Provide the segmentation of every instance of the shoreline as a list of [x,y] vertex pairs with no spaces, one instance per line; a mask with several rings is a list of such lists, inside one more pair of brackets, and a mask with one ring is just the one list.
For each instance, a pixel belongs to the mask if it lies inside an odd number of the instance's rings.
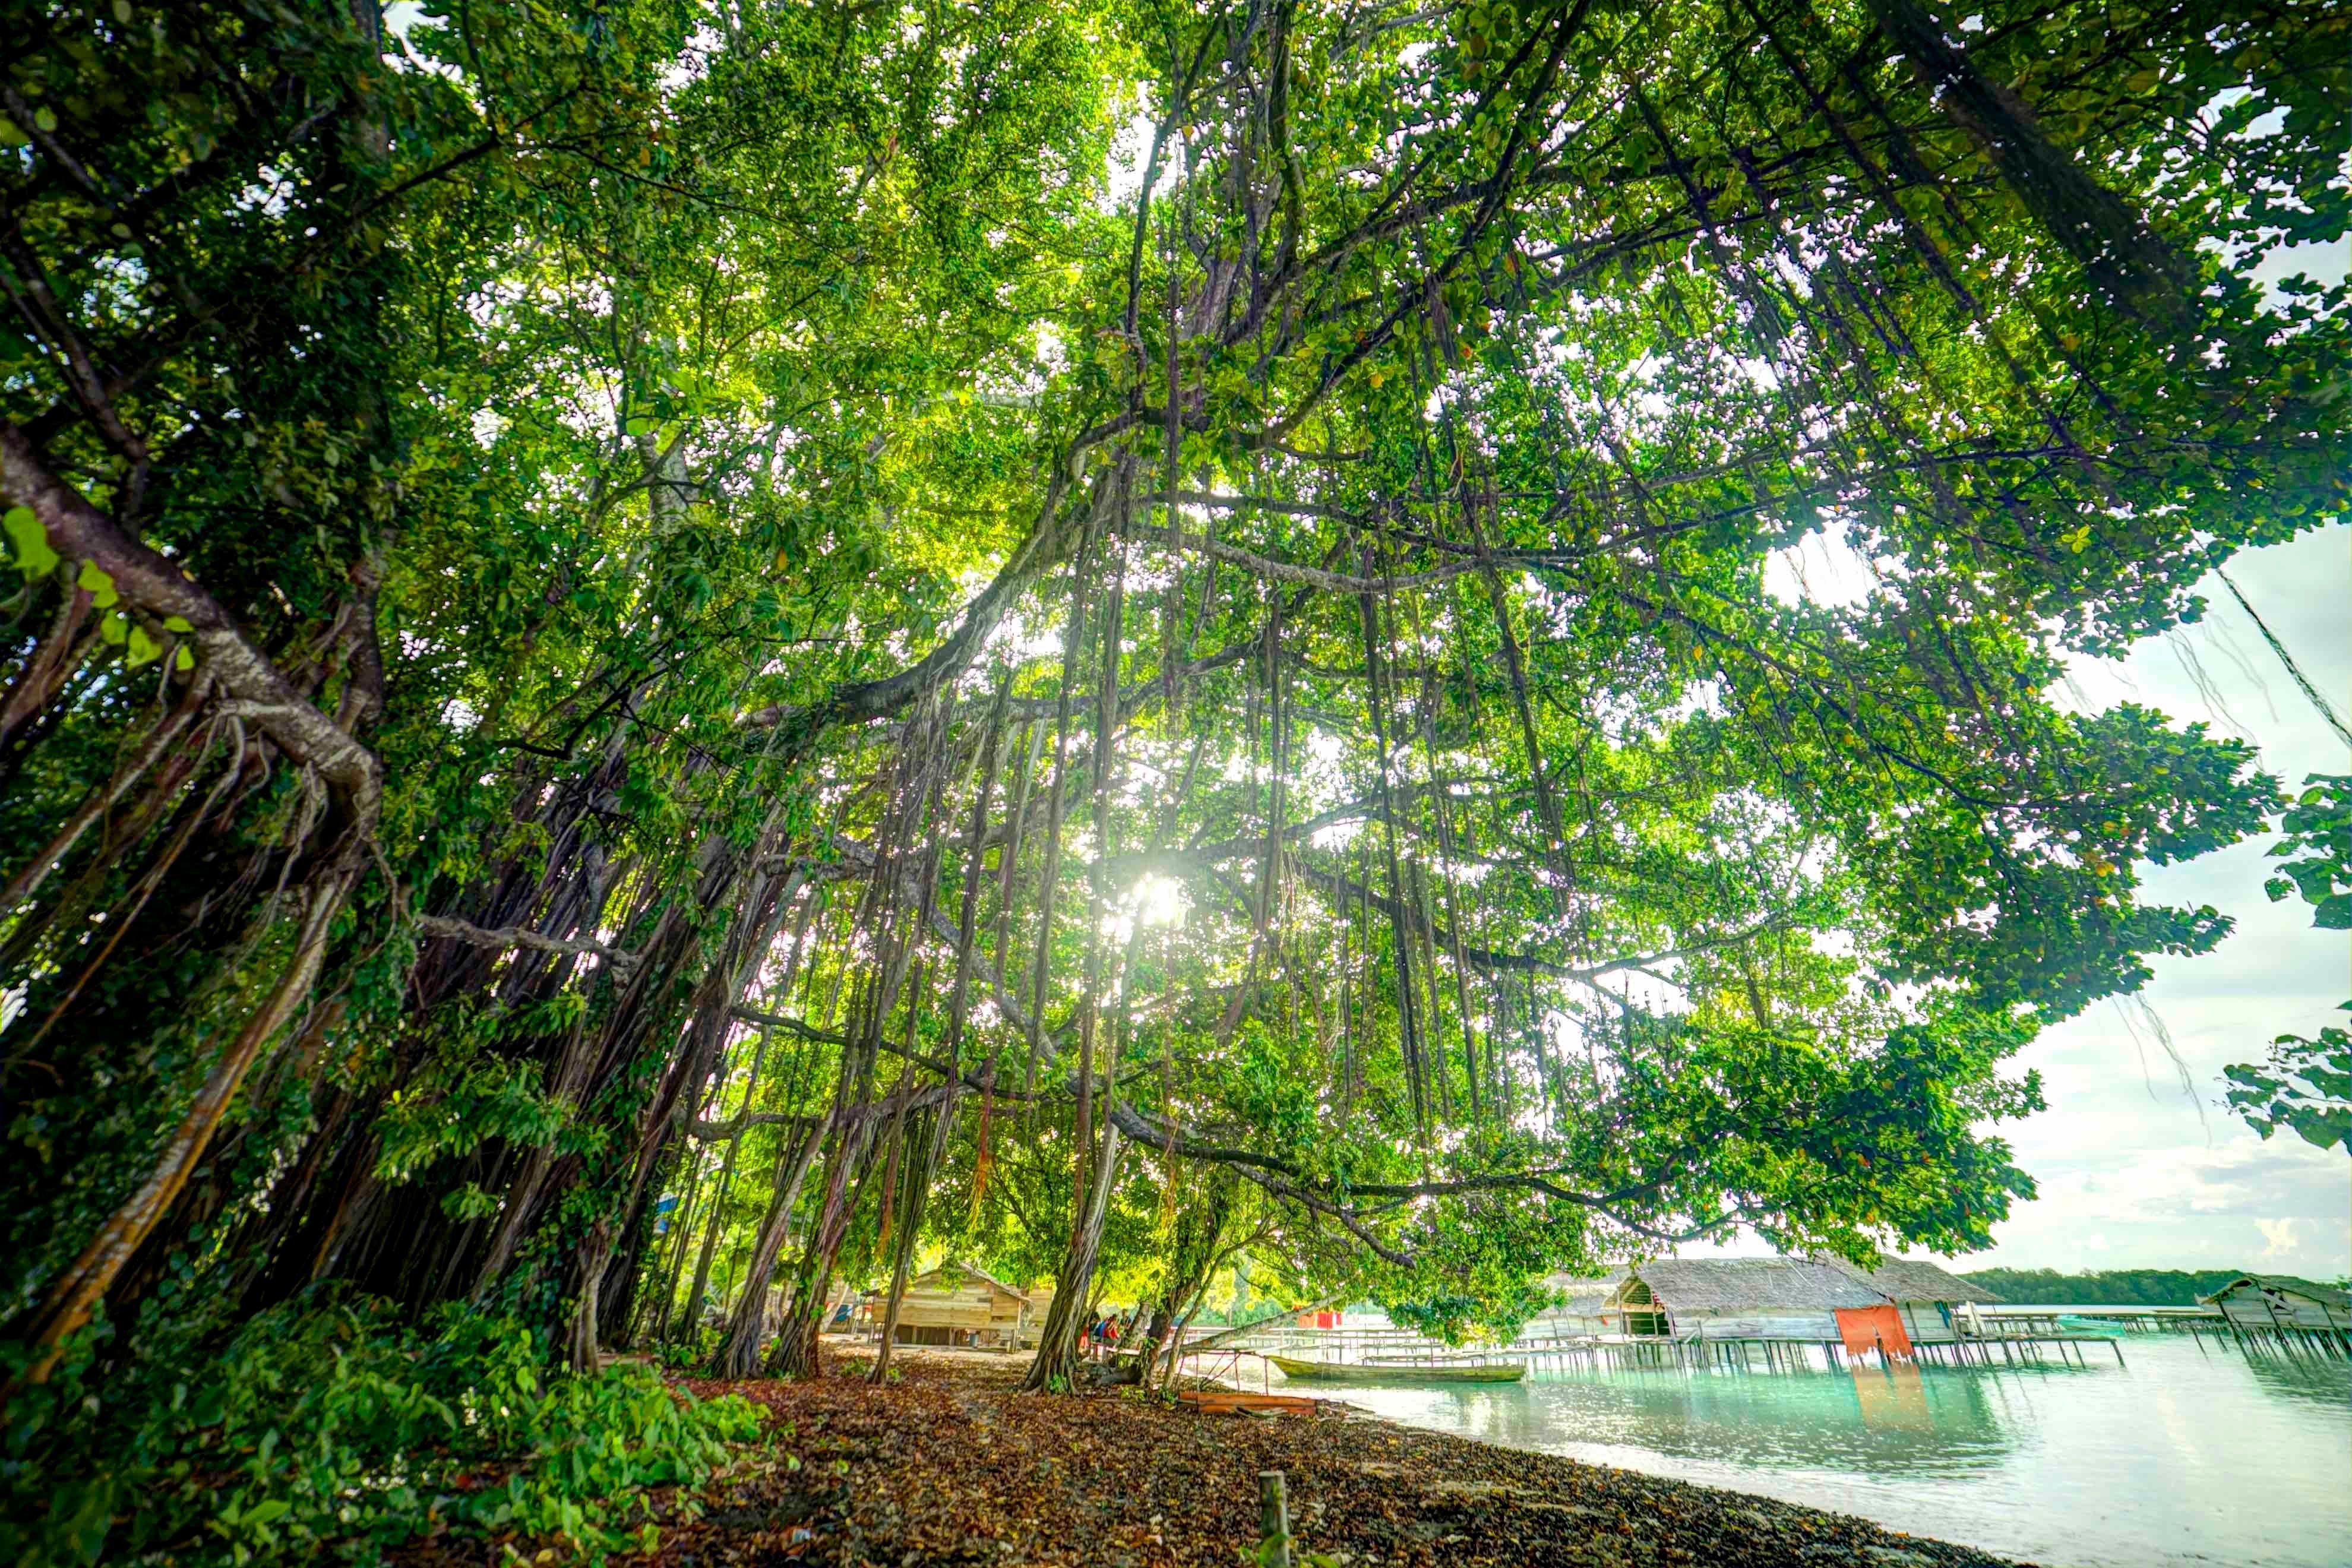
[[[988,1365],[916,1353],[893,1360],[899,1377],[879,1389],[842,1373],[861,1363],[828,1359],[828,1377],[808,1383],[685,1381],[697,1395],[739,1393],[771,1412],[768,1437],[718,1480],[657,1505],[658,1550],[629,1560],[692,1565],[789,1562],[826,1564],[1083,1564],[1103,1568],[1232,1568],[1257,1541],[1257,1472],[1284,1471],[1297,1550],[1348,1563],[1608,1568],[1674,1563],[1730,1568],[2031,1568],[1979,1550],[1890,1530],[1865,1520],[1747,1493],[1424,1431],[1333,1402],[1311,1413],[1267,1416],[1205,1414],[1119,1389],[1037,1399],[1014,1392],[1024,1361]],[[418,1562],[499,1561],[503,1545],[443,1539]]]

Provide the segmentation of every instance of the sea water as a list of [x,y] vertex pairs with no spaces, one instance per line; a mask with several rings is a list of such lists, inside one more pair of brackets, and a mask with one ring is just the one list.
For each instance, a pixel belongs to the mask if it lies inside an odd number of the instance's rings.
[[1554,1371],[1536,1368],[1523,1384],[1457,1388],[1349,1388],[1339,1396],[1392,1420],[1485,1441],[1767,1495],[2057,1568],[2125,1568],[2215,1563],[2238,1568],[2344,1568],[2352,1563],[2352,1368],[2343,1360],[2250,1355],[2210,1337],[2165,1333],[2121,1335],[2123,1365],[2105,1344],[2085,1345],[2084,1365],[1863,1368],[1797,1373]]

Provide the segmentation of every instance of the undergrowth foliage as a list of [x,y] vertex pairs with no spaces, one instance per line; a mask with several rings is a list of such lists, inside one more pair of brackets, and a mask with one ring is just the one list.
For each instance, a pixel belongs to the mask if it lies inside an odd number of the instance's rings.
[[450,1305],[407,1327],[381,1305],[321,1292],[261,1313],[215,1347],[160,1332],[113,1378],[95,1377],[97,1345],[84,1341],[46,1383],[12,1403],[0,1462],[0,1558],[26,1565],[110,1561],[197,1563],[268,1560],[373,1561],[387,1545],[440,1532],[562,1542],[566,1554],[599,1559],[611,1550],[655,1543],[647,1489],[701,1482],[760,1429],[760,1412],[736,1395],[698,1400],[638,1363],[617,1363],[595,1373],[550,1372],[545,1343],[520,1321]]

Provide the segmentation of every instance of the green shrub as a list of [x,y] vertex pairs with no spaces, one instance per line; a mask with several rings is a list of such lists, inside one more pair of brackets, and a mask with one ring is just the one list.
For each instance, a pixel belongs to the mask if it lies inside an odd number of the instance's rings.
[[646,1367],[617,1364],[593,1375],[544,1374],[545,1346],[517,1321],[446,1308],[422,1329],[400,1324],[378,1305],[313,1299],[256,1318],[215,1355],[154,1355],[109,1384],[116,1397],[103,1403],[83,1377],[92,1360],[88,1343],[44,1385],[16,1391],[0,1450],[0,1560],[37,1564],[136,1558],[169,1563],[243,1563],[256,1558],[371,1560],[397,1542],[442,1531],[565,1537],[587,1557],[652,1542],[646,1489],[702,1480],[760,1426],[758,1409],[734,1395],[703,1403],[667,1386]]

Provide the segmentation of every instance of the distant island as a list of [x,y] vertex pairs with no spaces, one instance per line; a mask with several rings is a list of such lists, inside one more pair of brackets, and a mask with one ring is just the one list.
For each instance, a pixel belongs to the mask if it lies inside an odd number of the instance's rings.
[[[1961,1278],[1990,1289],[2013,1305],[2051,1305],[2189,1306],[2251,1270],[2109,1269],[2069,1275],[2053,1269],[2021,1269],[1993,1268],[1961,1274]],[[2286,1283],[2305,1286],[2319,1283],[2282,1275],[2264,1275]]]

